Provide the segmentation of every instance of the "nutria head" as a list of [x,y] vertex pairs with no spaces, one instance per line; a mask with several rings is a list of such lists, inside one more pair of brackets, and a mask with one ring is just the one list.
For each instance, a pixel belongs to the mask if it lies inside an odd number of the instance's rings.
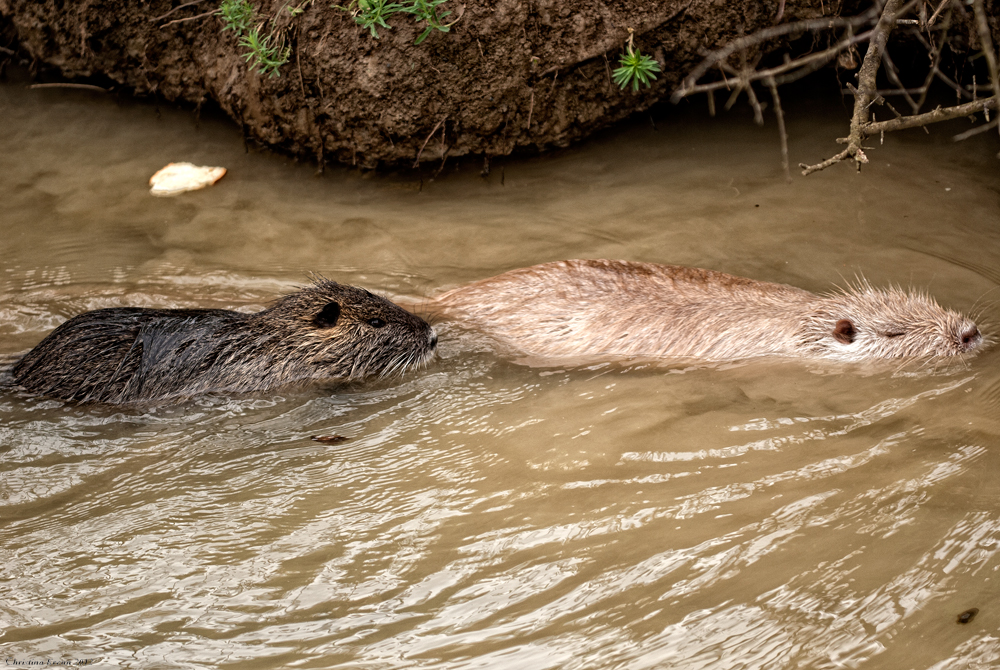
[[975,322],[959,313],[940,307],[936,301],[925,294],[892,289],[876,289],[864,282],[838,293],[819,298],[817,313],[809,321],[807,329],[811,346],[825,357],[850,361],[884,358],[915,358],[928,359],[974,353],[983,345],[983,338]]
[[278,300],[270,308],[251,317],[251,321],[280,335],[276,340],[289,356],[297,359],[297,368],[313,366],[308,376],[314,378],[360,379],[375,376],[386,376],[426,361],[433,355],[437,342],[436,333],[426,322],[389,301],[362,288],[341,284],[319,277],[314,284]]

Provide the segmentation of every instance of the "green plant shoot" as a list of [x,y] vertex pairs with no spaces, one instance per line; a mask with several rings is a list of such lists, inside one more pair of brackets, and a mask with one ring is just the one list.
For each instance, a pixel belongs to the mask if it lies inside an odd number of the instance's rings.
[[453,23],[443,23],[444,18],[451,14],[450,10],[440,11],[439,6],[448,0],[413,0],[407,4],[385,0],[353,0],[348,6],[333,5],[333,7],[350,12],[358,24],[370,31],[372,37],[379,39],[377,27],[392,29],[385,21],[391,15],[397,13],[408,13],[413,15],[416,22],[426,22],[426,27],[413,44],[420,44],[434,31],[449,32]]
[[652,80],[656,79],[655,73],[660,71],[660,67],[657,61],[651,57],[644,55],[638,50],[634,51],[630,42],[627,53],[621,55],[619,62],[620,66],[613,71],[612,79],[622,90],[631,83],[633,92],[638,91],[640,82],[644,84],[649,88]]
[[338,9],[351,12],[356,23],[369,30],[373,38],[380,39],[376,27],[382,27],[386,29],[391,29],[384,19],[396,12],[405,11],[402,4],[385,0],[354,0],[346,7],[334,5]]
[[290,14],[294,17],[302,14],[309,5],[313,4],[314,0],[304,0],[299,6],[295,7],[288,5],[287,8]]
[[233,30],[238,36],[248,31],[254,19],[255,11],[253,7],[248,0],[223,0],[220,5],[218,13],[223,19],[224,25],[223,30]]
[[240,39],[239,45],[249,50],[244,56],[248,63],[255,61],[260,74],[267,74],[271,77],[280,76],[278,69],[290,59],[291,48],[271,42],[274,38],[273,34],[262,35],[259,26],[250,28]]
[[417,22],[425,21],[427,26],[420,36],[415,40],[414,44],[417,45],[423,41],[435,30],[443,32],[449,32],[451,24],[443,24],[441,21],[451,13],[450,9],[439,14],[438,6],[448,0],[414,0],[412,5],[403,9],[402,11],[413,14]]

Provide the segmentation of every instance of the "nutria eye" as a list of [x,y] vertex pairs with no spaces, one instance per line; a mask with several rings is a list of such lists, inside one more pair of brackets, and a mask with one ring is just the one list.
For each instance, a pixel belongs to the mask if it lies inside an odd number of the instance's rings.
[[838,341],[845,344],[851,344],[854,340],[855,334],[855,330],[851,321],[846,319],[842,319],[837,322],[833,331],[834,338]]
[[905,335],[905,331],[888,331],[881,334],[887,338],[893,338]]
[[330,302],[315,316],[313,321],[316,326],[320,328],[329,328],[337,325],[341,310],[339,304],[335,302]]
[[377,317],[367,320],[368,324],[375,328],[381,328],[385,326],[386,322],[380,318]]

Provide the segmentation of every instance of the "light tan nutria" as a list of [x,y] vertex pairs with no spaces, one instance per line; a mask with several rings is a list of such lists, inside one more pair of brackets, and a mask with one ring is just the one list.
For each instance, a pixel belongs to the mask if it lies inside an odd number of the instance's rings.
[[974,353],[984,340],[973,320],[941,307],[927,295],[892,289],[874,289],[866,283],[823,296],[790,286],[752,280],[709,270],[614,260],[566,260],[519,269],[453,289],[437,297],[428,307],[525,354],[548,358],[599,356],[691,357],[719,361],[771,355],[854,361],[891,358],[930,358]]
[[225,310],[114,308],[81,313],[59,326],[15,365],[12,371],[17,383],[35,393],[72,401],[123,404],[180,399],[210,392],[246,393],[313,381],[336,380],[344,381],[391,374],[431,358],[438,338],[429,324],[389,301],[360,288],[320,279],[313,285],[277,300],[271,307],[254,315]]

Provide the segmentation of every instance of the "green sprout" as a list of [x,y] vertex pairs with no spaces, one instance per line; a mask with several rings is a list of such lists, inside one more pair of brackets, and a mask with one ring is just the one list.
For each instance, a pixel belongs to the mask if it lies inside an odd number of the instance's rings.
[[414,0],[413,4],[409,7],[403,9],[402,11],[413,14],[417,22],[424,21],[427,23],[427,27],[413,44],[418,45],[428,37],[434,30],[438,30],[442,32],[449,32],[451,24],[442,24],[441,21],[452,12],[450,10],[439,13],[437,7],[448,0]]
[[297,16],[301,14],[305,11],[306,7],[312,4],[314,0],[305,0],[302,4],[296,7],[292,7],[291,5],[288,5],[287,8],[289,12],[293,17]]
[[255,11],[253,7],[248,0],[223,0],[220,5],[218,13],[222,18],[225,24],[223,30],[233,30],[238,36],[248,31],[254,19]]
[[379,26],[387,29],[391,29],[384,19],[396,12],[405,11],[402,4],[385,0],[354,0],[346,7],[337,5],[333,7],[346,11],[350,11],[354,16],[354,20],[364,28],[369,30],[373,38],[379,39],[376,27]]
[[286,47],[282,44],[273,43],[274,33],[262,35],[259,26],[251,28],[240,38],[239,45],[250,50],[243,55],[247,62],[255,61],[260,74],[267,74],[271,77],[280,76],[278,69],[290,59],[291,47]]
[[385,21],[391,15],[399,12],[413,14],[417,23],[424,22],[428,25],[413,44],[420,44],[435,30],[448,33],[454,22],[446,24],[442,22],[452,11],[439,12],[438,6],[448,0],[413,0],[409,4],[405,4],[388,0],[352,0],[348,6],[332,5],[334,7],[351,13],[358,24],[369,30],[373,38],[378,39],[377,27],[392,29]]
[[657,61],[651,57],[644,55],[639,51],[633,49],[631,29],[629,29],[630,34],[626,53],[621,55],[619,62],[619,67],[614,70],[612,77],[614,82],[623,90],[631,82],[633,92],[638,91],[640,82],[645,84],[649,89],[651,80],[656,80],[655,72],[660,72],[660,67]]
[[[280,76],[278,69],[290,59],[291,47],[285,47],[283,38],[277,37],[272,25],[272,30],[266,34],[262,34],[263,22],[256,27],[251,27],[257,20],[256,10],[249,0],[222,0],[218,12],[224,23],[223,31],[232,29],[239,38],[238,45],[249,50],[242,55],[249,64],[256,65],[260,74],[267,74],[272,77]],[[312,0],[307,0],[298,8],[300,12]]]

